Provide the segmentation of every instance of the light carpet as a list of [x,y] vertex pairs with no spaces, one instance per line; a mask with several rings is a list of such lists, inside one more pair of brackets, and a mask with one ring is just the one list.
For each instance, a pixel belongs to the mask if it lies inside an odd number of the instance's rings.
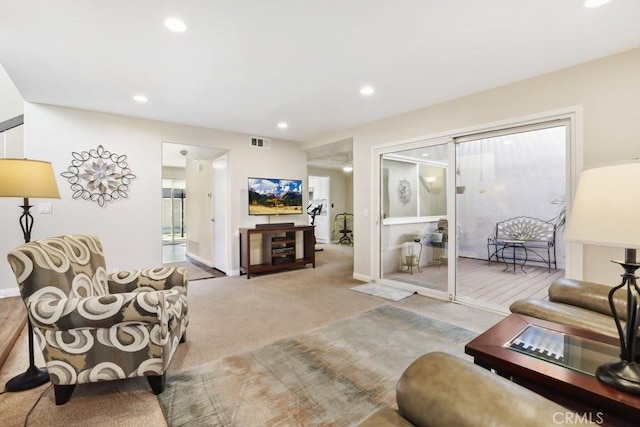
[[413,295],[416,291],[410,291],[396,288],[388,286],[373,282],[365,284],[350,288],[355,291],[360,292],[379,297],[396,302]]
[[168,375],[165,392],[158,396],[168,424],[172,426],[297,426],[322,425],[343,426],[352,425],[382,406],[394,406],[396,384],[401,374],[412,361],[422,354],[433,351],[443,351],[464,357],[464,345],[478,335],[471,331],[409,311],[389,306],[383,306],[288,339],[280,340],[255,350],[207,363],[188,371]]

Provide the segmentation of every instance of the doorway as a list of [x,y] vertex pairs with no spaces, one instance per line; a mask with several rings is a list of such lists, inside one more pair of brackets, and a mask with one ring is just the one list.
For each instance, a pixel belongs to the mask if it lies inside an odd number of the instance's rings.
[[162,169],[163,181],[163,262],[187,262],[203,268],[226,270],[227,262],[227,217],[225,213],[227,205],[227,161],[226,150],[197,146],[163,142],[163,165]]
[[331,243],[330,230],[331,207],[330,198],[330,176],[316,176],[312,175],[308,176],[309,204],[307,211],[309,215],[309,223],[315,225],[315,235],[316,243],[323,244]]

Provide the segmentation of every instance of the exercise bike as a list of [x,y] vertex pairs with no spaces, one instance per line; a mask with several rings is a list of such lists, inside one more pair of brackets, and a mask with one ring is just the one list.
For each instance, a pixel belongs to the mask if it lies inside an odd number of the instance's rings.
[[[322,204],[314,204],[312,203],[308,205],[307,210],[307,214],[311,216],[311,225],[315,227],[315,220],[316,216],[320,214],[322,211]],[[314,231],[314,247],[316,252],[320,251],[324,251],[323,250],[322,248],[315,248],[316,243],[315,232],[315,228]]]

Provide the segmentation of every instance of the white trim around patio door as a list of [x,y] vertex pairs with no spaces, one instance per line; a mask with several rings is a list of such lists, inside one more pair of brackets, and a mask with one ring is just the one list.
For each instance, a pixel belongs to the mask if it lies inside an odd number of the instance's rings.
[[[532,115],[429,135],[382,144],[372,147],[372,164],[373,196],[371,200],[371,212],[376,216],[371,227],[372,244],[371,277],[375,281],[397,287],[413,290],[420,294],[436,298],[455,300],[455,264],[449,265],[449,292],[445,294],[420,287],[381,278],[381,230],[382,220],[380,210],[380,197],[381,191],[380,176],[381,158],[383,154],[414,147],[450,143],[450,166],[455,156],[455,140],[489,132],[500,132],[510,128],[521,128],[527,126],[536,126],[544,122],[565,121],[568,135],[566,159],[567,180],[566,185],[566,199],[567,215],[570,215],[572,202],[577,186],[579,175],[583,168],[583,108],[579,105]],[[579,279],[583,278],[583,251],[581,245],[566,242],[565,276],[570,278]],[[450,168],[448,191],[448,203],[455,205],[455,168]],[[449,252],[449,259],[456,259],[455,241],[450,241]],[[448,215],[455,214],[454,206],[448,206]]]

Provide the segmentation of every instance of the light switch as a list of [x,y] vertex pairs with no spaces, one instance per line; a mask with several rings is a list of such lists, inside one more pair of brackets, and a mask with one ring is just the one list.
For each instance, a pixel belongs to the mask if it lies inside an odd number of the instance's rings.
[[52,204],[50,203],[39,203],[38,206],[38,213],[41,214],[51,214],[52,212]]

